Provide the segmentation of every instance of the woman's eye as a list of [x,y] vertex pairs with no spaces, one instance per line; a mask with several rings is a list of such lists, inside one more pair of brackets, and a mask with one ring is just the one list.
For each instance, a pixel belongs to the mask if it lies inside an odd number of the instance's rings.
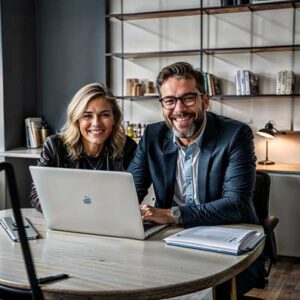
[[99,117],[104,118],[108,118],[112,115],[109,113],[104,113],[99,115],[101,116]]

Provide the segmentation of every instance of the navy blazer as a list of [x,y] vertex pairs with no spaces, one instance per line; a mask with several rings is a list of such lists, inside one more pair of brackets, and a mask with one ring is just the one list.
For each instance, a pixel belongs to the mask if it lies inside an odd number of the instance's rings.
[[[245,222],[258,224],[252,200],[255,180],[255,158],[253,139],[253,132],[249,126],[238,121],[207,112],[207,123],[203,134],[203,138],[200,149],[198,180],[198,197],[200,205],[185,205],[180,207],[184,227],[190,227],[202,225],[214,225]],[[136,151],[135,156],[128,169],[133,175],[138,195],[139,201],[143,200],[152,182],[156,198],[156,207],[163,208],[171,208],[173,199],[176,176],[176,171],[178,150],[173,141],[173,133],[163,121],[147,126]]]

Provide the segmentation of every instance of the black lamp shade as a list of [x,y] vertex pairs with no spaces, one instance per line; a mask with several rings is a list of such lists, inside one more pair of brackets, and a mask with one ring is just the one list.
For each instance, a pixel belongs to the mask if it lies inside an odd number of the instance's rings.
[[269,121],[265,126],[265,127],[259,130],[258,130],[257,134],[266,138],[274,138],[274,135],[275,137],[274,131],[278,131],[278,130],[274,128],[273,124]]
[[274,132],[266,129],[264,128],[262,129],[260,129],[257,133],[257,134],[266,138],[274,138]]

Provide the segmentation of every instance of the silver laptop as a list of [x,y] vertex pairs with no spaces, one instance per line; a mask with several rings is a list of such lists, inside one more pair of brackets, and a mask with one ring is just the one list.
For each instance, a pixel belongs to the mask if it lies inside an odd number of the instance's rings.
[[124,172],[102,171],[60,168],[29,166],[30,170],[38,195],[46,222],[49,229],[101,235],[131,238],[138,239],[144,239],[167,226],[165,225],[153,225],[145,231],[140,212],[138,200],[132,174]]

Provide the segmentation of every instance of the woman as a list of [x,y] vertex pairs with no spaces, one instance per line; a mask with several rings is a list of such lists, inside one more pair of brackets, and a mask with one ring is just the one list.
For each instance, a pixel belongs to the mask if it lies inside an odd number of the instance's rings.
[[[85,86],[78,91],[73,98],[70,103],[67,110],[67,121],[59,134],[48,137],[45,142],[43,148],[38,164],[40,166],[85,169],[122,171],[126,170],[134,155],[136,144],[132,139],[125,135],[125,131],[122,122],[122,115],[115,98],[104,86],[98,83],[93,83]],[[34,185],[33,186],[30,196],[31,204],[41,211],[39,200]]]

